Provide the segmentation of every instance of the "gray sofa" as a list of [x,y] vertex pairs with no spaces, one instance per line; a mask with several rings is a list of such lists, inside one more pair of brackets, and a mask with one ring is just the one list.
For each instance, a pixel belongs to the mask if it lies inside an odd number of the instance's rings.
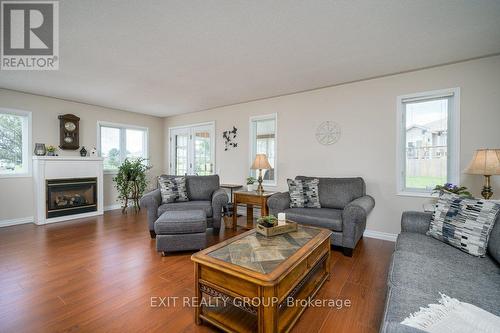
[[[220,181],[218,175],[212,175],[210,176],[186,176],[186,184],[189,201],[185,202],[178,202],[162,204],[160,189],[153,190],[142,197],[140,202],[141,206],[147,209],[149,231],[152,238],[156,236],[154,225],[159,216],[168,211],[203,210],[207,216],[207,228],[214,228],[214,231],[218,231],[221,225],[222,211],[223,207],[227,205],[228,201],[228,196],[225,190],[220,188]],[[168,175],[163,175],[159,177],[173,177]]]
[[397,332],[414,333],[422,331],[399,323],[409,315],[428,305],[437,303],[440,298],[440,293],[477,306],[500,317],[500,216],[498,217],[489,239],[487,256],[483,258],[478,258],[463,252],[451,246],[426,235],[431,218],[432,213],[414,212],[405,212],[402,216],[401,226],[402,230],[397,240],[388,277],[388,289],[383,320],[380,329],[382,333]]
[[367,216],[373,208],[375,204],[374,198],[366,194],[366,187],[363,178],[325,178],[298,176],[295,178],[300,180],[319,178],[319,186],[318,186],[321,208],[290,208],[290,197],[288,192],[278,193],[271,196],[268,200],[269,214],[276,215],[281,212],[286,213],[287,218],[301,224],[326,228],[333,232],[330,240],[332,245],[338,246],[342,247],[345,255],[352,256],[352,252],[358,241],[362,238],[366,225]]

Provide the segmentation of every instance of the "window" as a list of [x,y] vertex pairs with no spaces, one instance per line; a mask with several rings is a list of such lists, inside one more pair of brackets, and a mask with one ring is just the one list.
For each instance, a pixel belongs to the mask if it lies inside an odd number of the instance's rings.
[[215,130],[215,122],[208,123],[169,128],[170,152],[170,173],[176,175],[210,175],[215,173],[215,138],[214,134]]
[[[277,115],[275,114],[253,117],[250,120],[250,140],[251,144],[250,155],[250,165],[252,164],[255,158],[256,154],[266,154],[272,169],[268,170],[263,170],[263,184],[274,186],[277,184],[277,178],[276,157],[277,145],[276,141],[277,133]],[[258,170],[250,170],[250,175],[257,178],[258,176]]]
[[104,170],[110,172],[116,171],[123,161],[127,158],[131,159],[142,158],[148,158],[148,129],[136,126],[99,122],[98,125],[98,143],[100,156],[104,158]]
[[449,183],[458,184],[459,180],[459,88],[450,89],[402,96],[398,97],[398,194],[430,195],[434,187],[439,184]]
[[27,176],[30,174],[31,156],[30,150],[31,142],[31,113],[29,112],[14,110],[0,108],[0,176]]

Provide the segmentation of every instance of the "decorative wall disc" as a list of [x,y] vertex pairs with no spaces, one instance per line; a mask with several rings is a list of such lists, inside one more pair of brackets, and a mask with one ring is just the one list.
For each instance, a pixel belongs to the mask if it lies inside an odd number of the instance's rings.
[[340,139],[341,135],[341,128],[339,124],[333,121],[325,121],[319,125],[316,131],[316,138],[319,143],[325,145],[330,145],[336,143]]

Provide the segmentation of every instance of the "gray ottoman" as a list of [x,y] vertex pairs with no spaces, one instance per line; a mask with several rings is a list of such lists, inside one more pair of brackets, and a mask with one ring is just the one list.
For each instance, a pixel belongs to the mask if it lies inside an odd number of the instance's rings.
[[207,225],[205,212],[202,210],[191,210],[187,211],[168,211],[164,213],[155,221],[154,226],[156,237],[156,248],[158,252],[168,252],[190,250],[199,250],[206,247],[206,231]]

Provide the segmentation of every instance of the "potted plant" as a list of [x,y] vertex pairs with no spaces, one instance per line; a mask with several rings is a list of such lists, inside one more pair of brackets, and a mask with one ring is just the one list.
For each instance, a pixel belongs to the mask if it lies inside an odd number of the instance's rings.
[[146,176],[146,172],[152,167],[143,162],[147,159],[142,158],[132,159],[127,159],[119,166],[117,175],[113,179],[115,186],[118,191],[118,200],[120,200],[122,204],[122,213],[126,213],[129,204],[129,200],[131,200],[134,207],[134,211],[137,213],[140,209],[139,201],[147,187],[148,183]]
[[55,146],[51,145],[50,145],[46,148],[47,154],[47,156],[55,156],[55,153],[57,149]]
[[249,177],[247,177],[246,182],[247,186],[247,190],[249,191],[253,191],[253,184],[256,182],[256,178],[255,178],[251,176]]
[[467,187],[463,186],[459,186],[449,183],[447,183],[443,185],[438,185],[433,189],[433,193],[437,193],[441,194],[445,192],[452,193],[462,197],[471,198],[472,198],[472,194],[468,191]]
[[264,216],[259,218],[257,221],[257,223],[265,227],[265,228],[269,228],[273,227],[278,223],[278,219],[273,215],[267,215],[269,216]]

